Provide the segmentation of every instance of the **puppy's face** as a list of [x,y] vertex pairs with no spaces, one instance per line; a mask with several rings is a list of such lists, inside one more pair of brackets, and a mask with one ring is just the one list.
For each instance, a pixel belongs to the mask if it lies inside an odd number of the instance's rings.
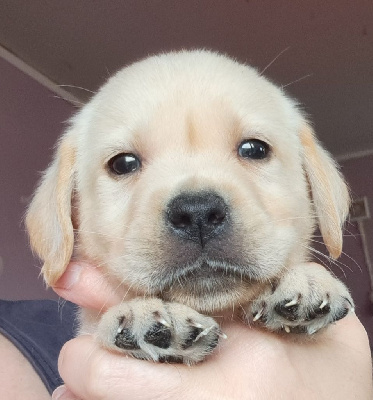
[[[273,280],[289,266],[305,260],[309,239],[314,227],[314,211],[318,214],[325,241],[334,256],[340,251],[340,225],[346,213],[348,195],[340,176],[324,151],[318,146],[304,120],[293,103],[278,89],[251,69],[221,56],[203,52],[185,52],[154,57],[133,65],[115,75],[73,121],[71,130],[65,135],[54,165],[47,174],[29,210],[28,223],[35,249],[47,261],[59,247],[63,254],[59,265],[44,267],[47,278],[53,282],[62,272],[72,252],[71,213],[68,209],[73,189],[76,225],[77,256],[95,260],[131,291],[140,294],[159,295],[166,299],[178,301],[204,311],[224,308],[252,298],[263,283]],[[38,209],[48,196],[48,186],[56,195],[57,208],[49,211],[57,215],[47,229],[55,238],[49,249],[40,247],[33,231],[42,229]],[[327,209],[324,213],[317,204],[324,201]],[[316,193],[315,178],[323,192]],[[312,205],[310,187],[316,208]]]

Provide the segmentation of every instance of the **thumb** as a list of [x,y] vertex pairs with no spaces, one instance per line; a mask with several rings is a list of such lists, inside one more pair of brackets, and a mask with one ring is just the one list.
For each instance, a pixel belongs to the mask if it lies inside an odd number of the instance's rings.
[[92,336],[88,335],[75,338],[66,343],[61,351],[58,363],[59,372],[66,385],[81,399],[94,400],[119,400],[124,398],[149,400],[157,398],[162,399],[171,394],[177,392],[185,379],[181,378],[180,373],[189,367],[181,366],[177,368],[171,365],[149,362],[109,352],[99,346]]
[[120,302],[123,298],[123,291],[107,280],[102,270],[96,266],[83,262],[70,262],[64,273],[54,286],[53,289],[57,294],[65,299],[83,307],[103,311],[112,306]]

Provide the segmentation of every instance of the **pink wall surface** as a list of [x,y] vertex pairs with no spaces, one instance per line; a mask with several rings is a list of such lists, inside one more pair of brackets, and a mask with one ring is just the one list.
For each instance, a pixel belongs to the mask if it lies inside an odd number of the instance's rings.
[[[339,266],[333,266],[333,271],[343,280],[344,280],[351,291],[356,304],[356,312],[366,328],[371,339],[371,346],[373,346],[373,306],[370,300],[370,295],[371,289],[369,275],[366,264],[364,254],[361,233],[358,228],[358,223],[347,223],[344,238],[344,254],[340,259]],[[351,190],[352,197],[356,199],[366,196],[369,204],[371,213],[373,213],[373,155],[342,162],[342,171],[348,182]],[[370,258],[373,260],[373,226],[372,219],[368,219],[363,222],[366,239],[368,245]]]
[[52,291],[45,289],[42,279],[38,276],[40,271],[40,263],[32,256],[22,222],[26,206],[33,191],[40,175],[38,171],[43,171],[51,159],[52,149],[58,136],[63,130],[63,123],[74,111],[74,107],[62,100],[55,98],[55,95],[8,63],[0,58],[0,214],[0,254],[2,266],[2,272],[0,276],[0,297],[4,299],[26,299],[49,298],[55,297]]
[[[40,262],[34,258],[30,252],[22,221],[26,205],[38,179],[40,173],[47,165],[51,158],[54,143],[64,128],[63,123],[75,111],[73,106],[60,99],[56,99],[52,93],[0,58],[0,244],[0,254],[4,270],[0,276],[0,297],[6,299],[21,299],[54,298],[53,292],[45,289],[42,279],[38,277],[40,269]],[[365,263],[360,234],[355,223],[347,226],[344,249],[345,254],[336,265],[330,264],[324,258],[323,263],[331,268],[350,287],[357,306],[356,310],[373,340],[373,326],[372,307],[369,299],[370,283]],[[342,169],[350,185],[354,197],[358,198],[365,195],[373,204],[373,156],[343,162]],[[370,249],[373,252],[373,226],[370,219],[364,224]],[[318,236],[314,240],[322,240]]]

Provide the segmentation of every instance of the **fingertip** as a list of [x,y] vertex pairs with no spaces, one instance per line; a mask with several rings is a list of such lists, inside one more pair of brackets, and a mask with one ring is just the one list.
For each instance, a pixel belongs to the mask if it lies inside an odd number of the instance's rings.
[[70,301],[83,307],[103,311],[111,306],[120,302],[121,298],[113,287],[106,279],[100,268],[88,263],[82,262],[70,262],[64,273],[54,286],[53,289],[57,294],[65,299]]
[[75,284],[77,284],[80,278],[81,272],[84,267],[86,267],[86,264],[82,263],[74,262],[70,262],[67,267],[65,271],[55,284],[54,287],[55,290],[68,290],[72,289]]
[[62,386],[57,387],[52,394],[52,400],[80,400],[64,385],[60,385]]
[[[91,335],[83,335],[66,342],[63,346],[60,352],[58,360],[58,369],[61,377],[71,390],[81,396],[85,394],[89,381],[90,373],[86,372],[91,370],[91,363],[94,362],[94,357],[97,352],[97,347]],[[62,392],[61,396],[65,395],[66,388],[62,388],[58,390]],[[56,395],[60,395],[58,391]],[[66,400],[63,396],[62,400]]]

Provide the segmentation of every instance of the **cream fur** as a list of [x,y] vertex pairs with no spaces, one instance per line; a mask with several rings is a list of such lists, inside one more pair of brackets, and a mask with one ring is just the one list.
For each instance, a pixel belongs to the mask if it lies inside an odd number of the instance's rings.
[[[308,245],[317,220],[331,256],[339,257],[342,246],[342,227],[349,205],[348,190],[332,159],[315,138],[311,128],[293,100],[252,68],[215,53],[203,51],[185,51],[154,56],[125,68],[112,77],[94,97],[71,121],[71,126],[61,139],[54,161],[45,174],[30,206],[26,221],[33,248],[44,262],[43,273],[47,283],[52,286],[63,272],[75,249],[75,258],[88,260],[100,265],[135,296],[161,294],[164,298],[181,302],[201,311],[221,309],[253,299],[258,293],[262,284],[280,276],[286,270],[309,259]],[[231,208],[233,229],[229,242],[217,251],[217,259],[210,262],[240,265],[249,270],[255,284],[244,280],[229,283],[231,290],[224,293],[225,281],[215,294],[202,295],[194,293],[190,285],[169,287],[163,292],[163,284],[175,266],[183,262],[184,249],[165,233],[163,215],[167,203],[178,193],[206,189],[218,192]],[[142,170],[125,177],[113,177],[108,171],[106,164],[111,157],[120,152],[136,153],[142,159]],[[239,159],[236,148],[244,138],[258,138],[270,144],[274,152],[269,160],[255,162]],[[73,234],[71,205],[73,196],[77,211],[77,232]]]

